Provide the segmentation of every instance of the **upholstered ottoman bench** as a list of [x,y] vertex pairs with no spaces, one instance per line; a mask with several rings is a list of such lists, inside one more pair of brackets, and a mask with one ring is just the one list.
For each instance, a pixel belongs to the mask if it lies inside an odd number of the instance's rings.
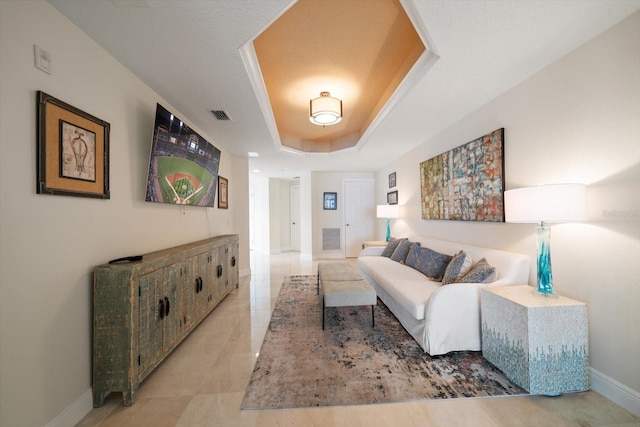
[[325,311],[326,307],[357,306],[371,305],[372,313],[372,327],[375,327],[374,308],[377,301],[377,296],[375,290],[362,278],[355,280],[337,281],[323,280],[323,316],[322,325],[323,331],[325,326]]
[[362,278],[352,265],[346,262],[323,262],[318,264],[317,283],[317,292],[320,293],[320,285],[327,281],[341,281],[362,280]]

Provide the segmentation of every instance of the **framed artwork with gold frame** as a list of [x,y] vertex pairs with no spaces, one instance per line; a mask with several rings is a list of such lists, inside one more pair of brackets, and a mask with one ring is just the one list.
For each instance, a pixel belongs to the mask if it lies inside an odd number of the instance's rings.
[[223,209],[228,209],[228,179],[218,176],[218,208]]
[[41,91],[37,91],[37,194],[61,195],[110,199],[109,183],[109,148],[110,124]]

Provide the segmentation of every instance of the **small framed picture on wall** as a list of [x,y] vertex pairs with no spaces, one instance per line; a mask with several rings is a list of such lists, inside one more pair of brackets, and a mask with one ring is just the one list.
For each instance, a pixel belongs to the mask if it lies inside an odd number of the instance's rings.
[[398,191],[394,191],[392,192],[388,192],[387,195],[387,204],[394,205],[394,204],[398,204]]
[[324,196],[323,207],[324,210],[336,210],[337,208],[337,193],[335,192],[324,192]]
[[392,188],[396,186],[396,172],[394,172],[389,175],[389,188]]
[[218,176],[218,209],[228,209],[228,179]]

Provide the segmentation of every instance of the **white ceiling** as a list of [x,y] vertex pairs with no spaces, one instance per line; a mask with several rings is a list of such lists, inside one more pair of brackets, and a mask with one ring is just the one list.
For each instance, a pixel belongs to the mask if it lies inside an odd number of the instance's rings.
[[[389,155],[391,151],[399,156],[427,140],[525,79],[631,14],[640,8],[640,0],[401,0],[422,36],[428,38],[439,59],[408,91],[404,92],[364,143],[354,149],[328,154],[291,154],[281,151],[272,138],[272,118],[264,114],[240,50],[291,5],[288,0],[48,0],[60,11],[173,106],[189,121],[209,137],[212,143],[236,156],[245,157],[250,150],[260,153],[260,157],[249,161],[250,170],[259,169],[261,174],[290,179],[305,170],[326,171],[374,171],[393,160]],[[224,109],[233,120],[218,122],[210,112],[215,109]],[[376,0],[344,0],[367,2]]]

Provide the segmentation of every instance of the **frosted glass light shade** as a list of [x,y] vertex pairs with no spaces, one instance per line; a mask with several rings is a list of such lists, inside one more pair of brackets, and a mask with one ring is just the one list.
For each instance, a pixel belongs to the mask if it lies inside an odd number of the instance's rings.
[[377,205],[376,210],[376,217],[379,218],[388,218],[386,219],[394,218],[394,219],[399,217],[399,205]]
[[336,98],[330,96],[330,92],[321,92],[320,97],[310,100],[310,121],[314,124],[324,126],[337,124],[342,120],[342,101]]
[[504,195],[505,205],[505,222],[521,223],[560,222],[583,221],[587,220],[586,186],[582,184],[553,184],[519,188],[505,191]]

